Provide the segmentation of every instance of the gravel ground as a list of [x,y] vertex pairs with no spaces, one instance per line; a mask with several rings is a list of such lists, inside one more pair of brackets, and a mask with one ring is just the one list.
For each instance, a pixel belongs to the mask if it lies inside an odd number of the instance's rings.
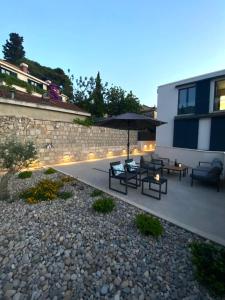
[[[198,285],[194,278],[188,245],[192,240],[201,239],[189,232],[162,220],[165,231],[163,235],[158,239],[142,236],[137,230],[134,224],[134,216],[141,211],[115,198],[116,208],[111,214],[105,215],[98,214],[92,211],[91,206],[94,200],[89,196],[93,188],[75,180],[72,185],[67,185],[66,190],[74,190],[73,198],[66,200],[58,200],[33,205],[29,205],[20,200],[12,203],[0,202],[0,299],[12,299],[16,300],[29,299],[124,299],[211,299],[203,288]],[[14,192],[18,192],[47,176],[37,172],[31,179],[13,179],[11,186]],[[61,175],[57,173],[47,177],[54,179]]]

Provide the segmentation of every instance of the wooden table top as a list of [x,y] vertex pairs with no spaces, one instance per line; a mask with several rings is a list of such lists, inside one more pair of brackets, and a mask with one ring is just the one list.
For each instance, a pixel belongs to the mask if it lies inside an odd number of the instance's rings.
[[178,171],[183,171],[189,168],[187,167],[189,166],[187,166],[183,164],[181,164],[181,167],[177,166],[176,166],[173,164],[167,164],[163,166],[164,169]]

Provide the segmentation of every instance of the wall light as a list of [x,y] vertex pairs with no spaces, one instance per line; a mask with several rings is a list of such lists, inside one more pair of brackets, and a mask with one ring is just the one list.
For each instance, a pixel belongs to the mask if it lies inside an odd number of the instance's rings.
[[138,153],[138,149],[136,148],[134,148],[133,153],[133,154],[137,154]]
[[111,150],[110,149],[107,153],[107,157],[112,157],[113,155],[113,151]]
[[65,162],[69,162],[70,160],[70,155],[69,154],[65,154],[63,157],[63,161]]
[[92,152],[91,151],[88,155],[88,159],[90,160],[95,159],[95,154]]

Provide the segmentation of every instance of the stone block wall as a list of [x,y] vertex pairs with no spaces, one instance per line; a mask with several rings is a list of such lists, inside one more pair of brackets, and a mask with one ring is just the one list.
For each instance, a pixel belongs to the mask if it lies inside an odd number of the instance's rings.
[[[86,127],[68,122],[33,119],[24,117],[0,116],[0,142],[4,142],[10,137],[15,137],[22,141],[31,140],[35,143],[38,151],[39,165],[48,165],[91,159],[109,157],[111,156],[125,154],[127,141],[127,131],[97,127]],[[134,130],[130,135],[131,150],[137,148],[137,134]]]

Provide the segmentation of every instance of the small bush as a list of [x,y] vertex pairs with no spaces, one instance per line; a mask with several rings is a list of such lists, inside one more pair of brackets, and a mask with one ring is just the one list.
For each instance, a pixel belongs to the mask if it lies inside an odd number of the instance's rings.
[[135,220],[137,228],[139,229],[142,234],[147,235],[151,235],[155,237],[160,236],[163,232],[163,227],[158,219],[155,218],[147,214],[143,213],[136,216],[136,220]]
[[32,175],[32,171],[22,171],[24,172],[20,172],[18,175],[18,178],[23,179],[30,178]]
[[73,193],[68,191],[63,191],[65,192],[60,192],[58,193],[58,197],[65,200],[72,197],[73,195]]
[[111,198],[103,198],[99,199],[95,200],[95,201],[92,206],[93,209],[98,212],[103,213],[109,213],[114,209],[115,205],[114,200]]
[[52,200],[56,199],[59,192],[59,190],[62,186],[63,185],[59,182],[54,181],[46,179],[41,181],[36,185],[37,186],[28,189],[21,193],[20,196],[21,198],[26,200],[27,203],[32,204],[39,203],[37,202]]
[[73,182],[75,179],[73,177],[67,176],[65,176],[61,178],[60,181],[64,184]]
[[87,118],[83,120],[78,118],[75,118],[73,121],[74,123],[80,125],[88,127],[93,126],[94,124],[93,120],[91,118]]
[[102,196],[104,194],[103,191],[96,189],[90,194],[91,197],[95,197]]
[[53,174],[58,172],[56,170],[52,168],[48,168],[48,169],[44,171],[44,174],[48,175]]
[[193,242],[190,247],[191,247],[192,257],[192,261],[196,268],[195,272],[197,280],[208,288],[210,292],[219,296],[225,296],[225,249],[221,247],[201,242]]

